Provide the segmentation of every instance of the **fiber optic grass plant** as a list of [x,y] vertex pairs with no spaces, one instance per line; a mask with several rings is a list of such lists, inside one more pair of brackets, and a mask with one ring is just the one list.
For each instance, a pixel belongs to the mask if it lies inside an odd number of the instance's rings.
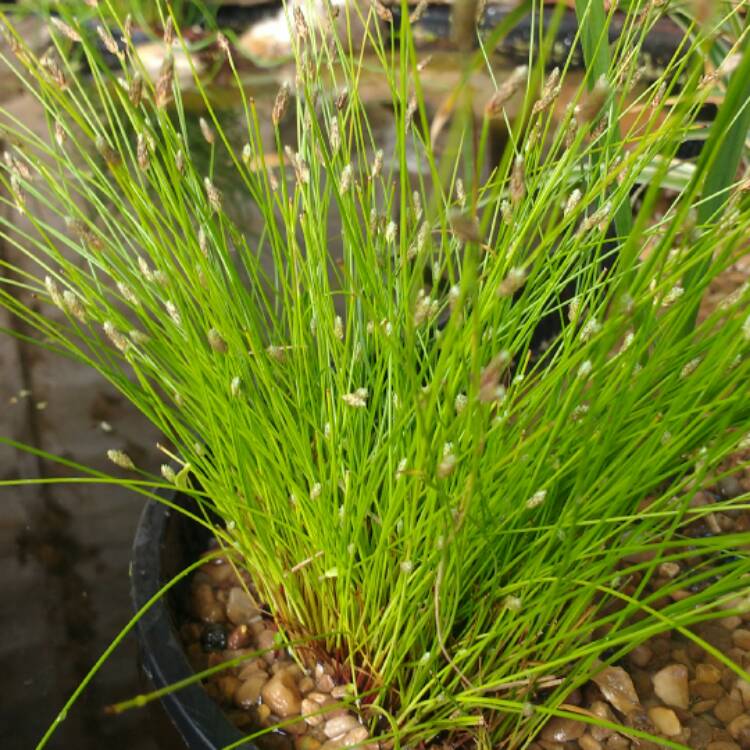
[[[524,747],[572,689],[655,633],[747,610],[748,533],[688,539],[681,529],[711,510],[747,507],[743,499],[697,508],[690,502],[732,452],[747,448],[750,323],[747,285],[695,324],[695,313],[706,290],[746,249],[750,220],[744,165],[750,52],[724,36],[734,73],[701,78],[698,52],[727,19],[718,17],[701,30],[659,80],[637,84],[639,45],[658,11],[636,2],[624,36],[608,53],[587,19],[598,6],[580,7],[590,74],[563,115],[554,117],[558,86],[569,70],[546,76],[533,49],[529,67],[502,81],[479,122],[468,83],[455,92],[450,136],[439,154],[432,143],[408,13],[402,15],[398,46],[388,32],[387,12],[353,5],[344,12],[365,33],[361,53],[309,9],[295,11],[297,77],[278,94],[271,123],[261,122],[253,99],[238,85],[248,145],[235,151],[207,97],[201,137],[215,154],[229,153],[235,176],[264,217],[260,242],[230,221],[212,170],[196,173],[186,117],[167,57],[157,81],[147,80],[125,36],[118,71],[104,68],[91,33],[70,17],[52,27],[54,48],[38,61],[6,22],[20,75],[48,113],[49,139],[5,114],[4,241],[26,254],[24,264],[3,268],[2,303],[38,332],[38,344],[93,366],[163,431],[177,470],[165,464],[163,481],[143,474],[122,451],[110,450],[111,459],[135,478],[123,481],[144,494],[174,483],[224,520],[216,537],[252,574],[263,599],[299,658],[333,662],[353,685],[371,736],[399,746],[439,740]],[[376,66],[390,86],[394,113],[392,139],[380,143],[357,91],[363,66]],[[525,96],[522,114],[509,125],[510,145],[501,163],[485,171],[490,123],[514,86]],[[696,165],[672,158],[707,96],[726,100]],[[690,560],[678,577],[656,592],[647,585],[661,562]],[[559,333],[540,347],[535,332],[541,319],[559,321]],[[297,143],[283,143],[277,126],[284,116],[297,118]],[[90,77],[79,75],[67,62],[72,45],[87,57]],[[490,65],[492,38],[464,66]],[[664,596],[684,588],[696,593],[664,603]],[[415,181],[406,166],[416,161],[421,176]],[[219,36],[229,67],[233,52]]]

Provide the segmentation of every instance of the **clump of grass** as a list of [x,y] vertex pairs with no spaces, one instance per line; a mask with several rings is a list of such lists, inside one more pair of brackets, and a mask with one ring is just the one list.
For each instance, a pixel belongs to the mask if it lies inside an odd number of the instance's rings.
[[[745,51],[733,76],[701,82],[690,45],[658,80],[635,86],[643,33],[655,19],[652,6],[634,3],[632,20],[609,60],[586,24],[585,48],[593,71],[561,118],[555,114],[559,92],[533,55],[515,82],[526,97],[505,154],[486,174],[490,120],[474,117],[469,73],[492,52],[487,39],[452,97],[449,144],[439,152],[431,139],[419,59],[405,14],[395,43],[383,18],[355,6],[346,11],[367,52],[351,56],[352,41],[296,16],[296,91],[283,88],[268,119],[238,85],[247,145],[236,149],[206,94],[205,124],[190,126],[168,57],[157,80],[149,81],[126,37],[118,71],[103,67],[92,33],[67,17],[73,36],[53,28],[54,49],[38,61],[8,25],[23,79],[49,116],[49,139],[6,115],[5,202],[29,220],[27,230],[4,218],[2,237],[28,256],[34,269],[5,267],[1,302],[38,331],[40,344],[95,367],[163,432],[179,468],[163,475],[226,522],[216,533],[246,564],[288,642],[307,643],[298,655],[333,660],[356,687],[374,734],[398,745],[468,734],[481,746],[524,746],[570,691],[649,636],[747,607],[748,534],[686,539],[682,527],[708,511],[690,499],[747,437],[750,334],[746,286],[695,325],[695,312],[710,284],[743,253],[750,226],[746,184],[722,170],[722,132],[747,121],[747,103],[738,105],[750,58]],[[721,112],[696,168],[673,158],[714,86],[725,87],[736,111]],[[233,180],[247,192],[262,220],[259,238],[233,223],[213,167],[220,158],[233,164]],[[373,127],[358,81],[373,64],[388,85],[394,117],[387,144]],[[701,559],[657,592],[647,586],[661,563]],[[143,492],[155,484],[122,453],[110,454],[117,466],[137,473],[131,486]],[[86,58],[91,76],[80,75],[68,63],[72,45]],[[283,142],[278,123],[296,117],[297,142]],[[663,596],[691,586],[699,592],[663,605]],[[665,184],[674,194],[660,215],[653,210]],[[503,115],[502,80],[488,113]],[[559,331],[540,347],[540,322]],[[42,301],[40,310],[21,302],[26,291]],[[640,186],[645,199],[637,212],[630,195]],[[209,148],[208,164],[192,157]],[[232,52],[222,43],[239,84]]]

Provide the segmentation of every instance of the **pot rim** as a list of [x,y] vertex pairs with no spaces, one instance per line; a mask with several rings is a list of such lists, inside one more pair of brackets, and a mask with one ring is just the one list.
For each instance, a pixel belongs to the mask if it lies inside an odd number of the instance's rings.
[[[233,744],[246,750],[259,750],[250,740],[240,742],[245,735],[231,723],[219,705],[209,697],[200,684],[193,684],[159,698],[165,710],[189,750],[217,750]],[[155,689],[162,689],[196,674],[186,656],[178,634],[175,630],[167,602],[163,596],[137,621],[135,629],[140,649],[142,668]],[[131,599],[136,612],[145,605],[168,581],[164,572],[162,556],[168,524],[180,514],[158,501],[148,500],[140,516],[133,543],[130,569]],[[175,493],[162,493],[170,502],[180,505],[185,497]],[[186,517],[181,522],[191,523]]]

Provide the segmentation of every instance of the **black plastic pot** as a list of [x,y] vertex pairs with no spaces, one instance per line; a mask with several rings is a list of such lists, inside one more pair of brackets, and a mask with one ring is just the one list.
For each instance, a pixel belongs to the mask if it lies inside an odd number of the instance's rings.
[[[136,532],[131,561],[131,596],[136,612],[157,593],[163,585],[195,560],[207,547],[209,531],[158,502],[149,501],[143,511]],[[194,672],[184,652],[177,629],[187,598],[188,581],[184,579],[147,611],[136,626],[143,669],[153,689],[161,689],[191,676]],[[164,710],[189,750],[217,750],[242,740],[244,735],[231,724],[218,705],[213,701],[198,683],[164,696],[161,701]],[[169,498],[175,503],[186,502],[185,498],[176,495]],[[253,743],[247,741],[237,747],[258,749]]]

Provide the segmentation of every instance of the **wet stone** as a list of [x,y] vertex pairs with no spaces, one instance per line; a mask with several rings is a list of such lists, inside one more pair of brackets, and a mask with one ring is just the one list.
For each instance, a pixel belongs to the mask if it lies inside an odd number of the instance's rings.
[[246,648],[252,641],[252,634],[247,625],[238,625],[231,630],[227,638],[227,646],[229,649],[236,650]]
[[234,698],[236,704],[242,707],[247,708],[258,703],[263,687],[269,679],[265,673],[261,672],[253,672],[240,686],[235,693]]
[[227,599],[226,608],[227,617],[234,625],[248,625],[255,619],[260,616],[260,612],[253,602],[248,593],[239,587],[233,587],[229,592]]
[[634,713],[640,708],[640,702],[631,678],[623,668],[609,666],[592,678],[599,688],[607,701],[619,711],[626,715]]
[[628,655],[628,660],[636,666],[642,668],[647,666],[653,656],[653,652],[646,644],[641,644],[635,647]]
[[288,672],[280,672],[272,677],[270,681],[264,686],[261,695],[264,703],[269,706],[272,712],[282,718],[286,718],[300,713],[301,707],[301,698],[294,679]]
[[591,734],[586,733],[579,738],[578,743],[582,750],[601,750],[602,746],[600,742],[593,738]]
[[669,706],[687,709],[689,704],[688,671],[683,664],[673,664],[665,667],[653,676],[654,691],[659,698]]
[[581,722],[568,718],[558,717],[554,717],[544,727],[541,734],[541,739],[554,742],[566,742],[576,740],[582,736],[586,729],[586,725]]
[[721,684],[717,683],[694,682],[690,684],[690,693],[695,697],[705,700],[719,700],[724,694],[724,690]]
[[737,628],[732,634],[733,643],[738,647],[746,651],[750,651],[750,630]]
[[750,747],[750,714],[743,713],[736,717],[728,724],[727,728],[732,737],[739,742],[743,749]]
[[658,732],[667,736],[672,737],[680,734],[682,727],[678,717],[672,709],[661,707],[653,707],[648,710],[648,715]]
[[686,722],[686,726],[690,731],[690,746],[696,750],[704,750],[711,741],[713,733],[713,727],[703,717],[692,717]]
[[721,672],[715,665],[706,663],[701,663],[696,666],[696,681],[704,683],[719,683],[721,679]]
[[224,625],[219,623],[213,623],[205,627],[201,636],[201,645],[205,653],[221,651],[227,648],[227,633]]
[[327,737],[333,738],[346,733],[357,727],[358,723],[357,719],[352,715],[347,713],[347,714],[330,719],[325,724],[323,730]]
[[212,587],[207,583],[201,583],[196,586],[192,595],[192,608],[197,618],[205,622],[214,623],[223,621],[225,617],[225,612],[224,607],[216,598]]
[[743,704],[739,701],[728,696],[726,696],[718,701],[713,710],[714,717],[726,725],[738,716],[743,713]]

